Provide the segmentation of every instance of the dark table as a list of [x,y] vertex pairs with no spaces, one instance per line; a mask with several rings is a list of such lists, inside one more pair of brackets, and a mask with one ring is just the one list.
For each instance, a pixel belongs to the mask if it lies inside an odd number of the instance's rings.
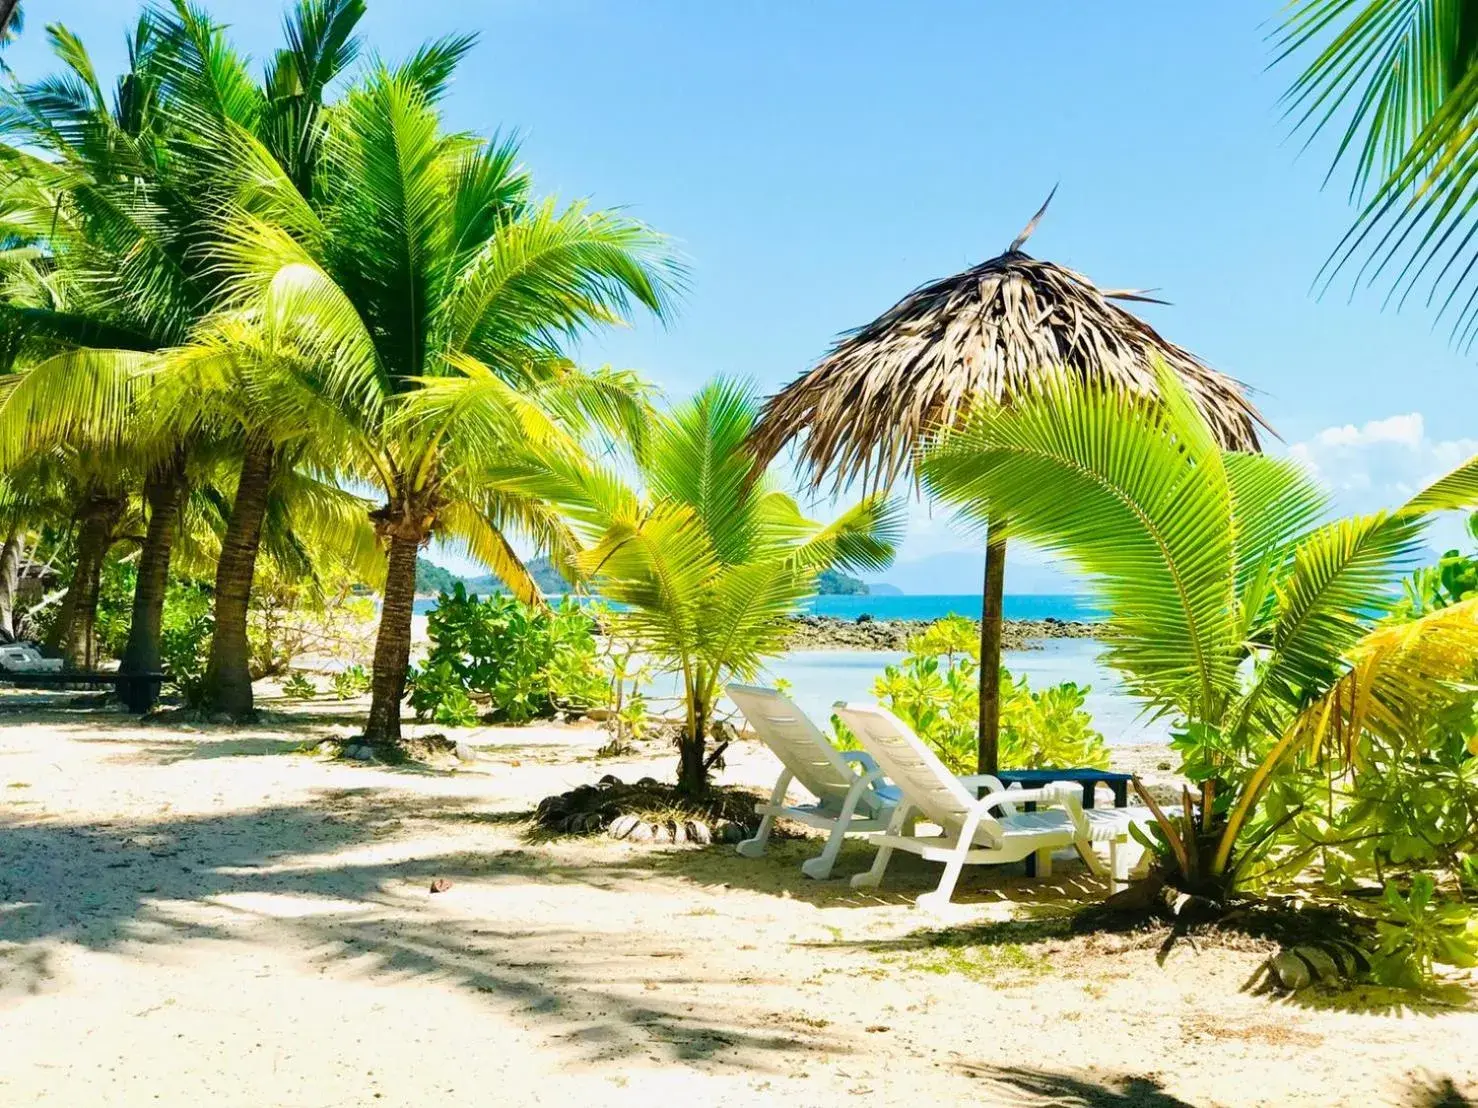
[[[1099,783],[1107,784],[1113,793],[1115,808],[1128,806],[1128,791],[1132,778],[1132,774],[1088,768],[1003,770],[993,774],[1006,786],[1019,783],[1023,789],[1037,788],[1056,781],[1078,782],[1082,787],[1084,808],[1094,808],[1096,788]],[[1036,856],[1031,854],[1025,861],[1026,876],[1036,877]],[[1027,811],[1035,811],[1035,802],[1023,802],[1022,807]]]

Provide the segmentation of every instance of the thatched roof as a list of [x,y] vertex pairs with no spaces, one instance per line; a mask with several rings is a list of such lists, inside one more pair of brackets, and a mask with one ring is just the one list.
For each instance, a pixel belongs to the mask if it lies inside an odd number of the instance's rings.
[[1151,357],[1156,354],[1180,376],[1221,442],[1230,449],[1259,450],[1258,428],[1267,426],[1238,382],[1211,369],[1110,299],[1150,300],[1137,292],[1102,291],[1080,273],[1025,255],[1019,248],[1036,223],[1036,218],[1005,253],[964,272],[917,289],[875,321],[843,337],[813,369],[767,401],[750,445],[758,458],[770,460],[793,439],[803,437],[799,460],[818,486],[829,473],[840,486],[858,475],[885,486],[906,469],[916,442],[933,427],[955,420],[965,405],[981,397],[1007,399],[1043,367],[1064,366],[1083,377],[1147,393],[1156,390]]

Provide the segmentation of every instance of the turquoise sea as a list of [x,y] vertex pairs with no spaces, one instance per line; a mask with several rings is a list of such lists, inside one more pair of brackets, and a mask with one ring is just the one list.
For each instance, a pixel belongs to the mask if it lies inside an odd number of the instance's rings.
[[[1003,662],[1014,674],[1027,676],[1034,688],[1069,681],[1092,687],[1084,702],[1097,728],[1111,746],[1169,742],[1168,721],[1148,719],[1141,703],[1123,689],[1115,672],[1099,662],[1102,644],[1092,639],[1044,639],[1040,649],[1004,651]],[[791,682],[795,703],[823,726],[836,700],[873,702],[872,685],[885,666],[902,660],[901,652],[873,651],[808,650],[791,652],[771,664],[768,674]]]
[[[980,618],[981,594],[942,594],[938,595],[865,595],[859,596],[827,595],[814,598],[805,605],[809,611],[822,616],[850,619],[866,614],[881,620],[909,619],[914,620],[936,619],[953,614]],[[1007,619],[1034,620],[1053,618],[1064,620],[1090,620],[1101,618],[1103,613],[1091,606],[1085,598],[1071,595],[1021,594],[1004,596],[1004,612]],[[436,603],[435,597],[416,598],[414,611],[418,614],[427,613]]]
[[[1004,652],[1003,662],[1013,673],[1027,676],[1035,688],[1069,680],[1092,688],[1084,704],[1110,745],[1168,742],[1167,722],[1147,719],[1141,703],[1124,691],[1115,673],[1100,662],[1102,644],[1092,639],[1048,639],[1037,649]],[[902,653],[886,651],[805,650],[792,652],[772,662],[765,677],[789,680],[798,706],[824,725],[836,700],[872,701],[872,684],[886,665],[901,661]],[[865,613],[876,619],[935,619],[954,614],[979,618],[981,595],[902,595],[820,596],[808,606],[817,614],[851,620]],[[1007,619],[1093,620],[1103,615],[1079,596],[1022,594],[1003,598]],[[675,677],[655,678],[647,693],[658,700],[676,693]],[[423,614],[435,604],[433,599],[417,599],[415,611]]]

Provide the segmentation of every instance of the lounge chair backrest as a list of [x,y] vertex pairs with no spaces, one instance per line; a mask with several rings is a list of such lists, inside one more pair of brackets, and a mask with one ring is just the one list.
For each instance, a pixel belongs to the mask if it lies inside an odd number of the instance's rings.
[[[773,689],[731,683],[725,690],[760,738],[775,754],[798,782],[829,806],[840,808],[856,776],[824,733],[790,699]],[[864,793],[861,806],[870,812],[876,809],[873,797]]]
[[[836,704],[836,713],[874,758],[888,778],[901,790],[905,801],[914,805],[924,817],[951,832],[958,832],[976,799],[906,723],[877,704]],[[1002,829],[995,819],[985,815],[980,821],[977,837],[999,841]]]
[[11,643],[0,645],[0,668],[11,670],[24,670],[37,668],[45,665],[47,659],[33,646],[26,643]]

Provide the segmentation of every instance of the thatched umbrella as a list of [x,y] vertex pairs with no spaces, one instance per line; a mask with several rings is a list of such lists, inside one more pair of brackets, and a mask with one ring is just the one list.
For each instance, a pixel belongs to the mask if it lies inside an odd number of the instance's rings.
[[[959,274],[917,289],[872,323],[844,336],[814,368],[768,400],[751,443],[756,456],[769,461],[794,439],[801,438],[800,461],[816,488],[830,475],[839,487],[856,479],[885,487],[906,471],[916,445],[931,429],[956,421],[970,402],[985,398],[1005,403],[1045,367],[1062,367],[1086,379],[1151,395],[1157,387],[1151,362],[1156,355],[1178,374],[1224,447],[1258,451],[1258,428],[1267,426],[1237,382],[1215,371],[1112,300],[1154,301],[1136,290],[1101,290],[1080,274],[1020,252],[1047,207],[1046,203],[1003,254]],[[988,528],[981,635],[980,772],[996,769],[999,714],[998,689],[1005,548],[1005,525],[994,520]]]

